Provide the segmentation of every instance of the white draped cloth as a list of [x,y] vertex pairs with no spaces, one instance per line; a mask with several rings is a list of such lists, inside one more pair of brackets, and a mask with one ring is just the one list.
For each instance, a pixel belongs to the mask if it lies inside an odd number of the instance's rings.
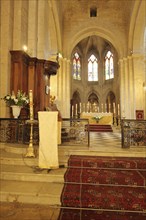
[[59,167],[58,156],[58,112],[56,111],[49,112],[45,111],[40,111],[38,112],[39,126],[39,167],[42,168],[51,169],[55,169]]

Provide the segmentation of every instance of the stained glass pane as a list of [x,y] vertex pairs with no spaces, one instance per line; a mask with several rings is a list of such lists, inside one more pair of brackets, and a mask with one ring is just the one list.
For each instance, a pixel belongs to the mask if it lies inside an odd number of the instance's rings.
[[92,54],[88,60],[88,81],[98,81],[98,65],[97,58]]
[[78,53],[75,53],[73,59],[72,63],[73,65],[73,79],[80,80],[81,78],[81,74],[80,76],[81,72],[81,66],[80,57]]
[[113,55],[109,50],[106,54],[105,59],[105,79],[107,80],[113,78],[114,78],[114,66],[113,59]]

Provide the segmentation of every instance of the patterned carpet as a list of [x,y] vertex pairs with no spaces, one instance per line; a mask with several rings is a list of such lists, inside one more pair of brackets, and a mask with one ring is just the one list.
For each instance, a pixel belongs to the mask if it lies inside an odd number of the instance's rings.
[[111,220],[142,220],[146,219],[146,158],[119,158],[87,156],[71,156],[68,162],[68,168],[65,174],[65,182],[61,198],[62,208],[58,220],[104,220],[108,219]]

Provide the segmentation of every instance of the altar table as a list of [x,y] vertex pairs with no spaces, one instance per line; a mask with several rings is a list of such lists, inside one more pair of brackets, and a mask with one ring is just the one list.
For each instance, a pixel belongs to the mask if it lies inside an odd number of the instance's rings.
[[99,113],[93,112],[95,113],[89,112],[91,113],[86,112],[82,112],[80,117],[85,119],[89,119],[89,124],[97,124],[96,119],[95,121],[94,117],[101,117],[101,118],[98,123],[99,124],[106,125],[110,124],[111,126],[113,123],[113,114],[111,113]]

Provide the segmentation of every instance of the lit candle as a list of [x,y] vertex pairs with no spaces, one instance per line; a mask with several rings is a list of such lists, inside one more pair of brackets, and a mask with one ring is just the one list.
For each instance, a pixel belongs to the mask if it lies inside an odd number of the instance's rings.
[[101,112],[103,112],[103,104],[101,104]]
[[97,112],[99,112],[99,105],[97,108]]
[[83,112],[85,112],[85,102],[83,105]]
[[107,112],[107,104],[105,102],[105,112]]
[[109,105],[109,111],[110,113],[111,106],[110,102]]
[[29,92],[29,99],[30,113],[30,120],[33,120],[33,94],[31,89]]
[[87,104],[87,112],[89,112],[89,101]]
[[77,103],[76,105],[76,116],[77,114]]
[[115,115],[115,103],[113,103],[113,112]]
[[72,104],[72,116],[73,118],[74,110],[74,106]]
[[82,110],[81,107],[81,103],[80,102],[80,107],[79,111],[81,114]]
[[120,115],[119,104],[118,105],[118,117]]

